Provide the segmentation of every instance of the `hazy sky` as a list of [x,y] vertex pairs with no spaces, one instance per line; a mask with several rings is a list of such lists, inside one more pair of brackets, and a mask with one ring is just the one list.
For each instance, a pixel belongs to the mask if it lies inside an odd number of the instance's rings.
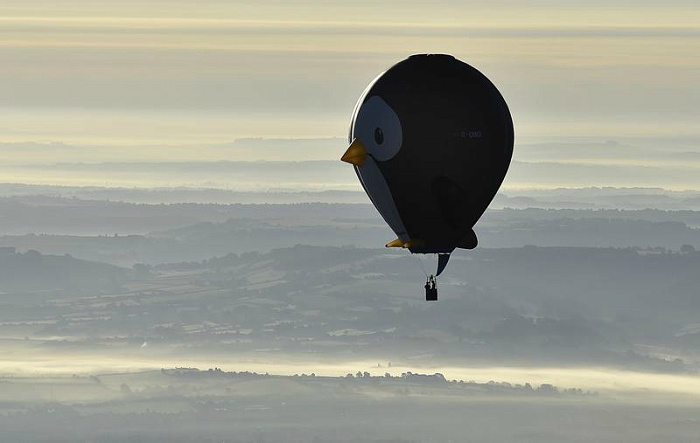
[[0,9],[0,142],[57,142],[124,145],[217,143],[243,137],[344,137],[353,104],[367,83],[381,71],[412,53],[433,52],[450,53],[482,70],[500,89],[512,109],[519,140],[550,136],[601,136],[696,135],[700,133],[700,8],[697,1],[533,1],[527,3],[514,1],[478,2],[439,0],[426,5],[425,1],[216,1],[3,0]]

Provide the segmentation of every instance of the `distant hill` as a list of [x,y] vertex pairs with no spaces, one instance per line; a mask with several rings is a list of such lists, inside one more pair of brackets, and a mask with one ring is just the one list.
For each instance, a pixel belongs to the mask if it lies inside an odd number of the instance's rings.
[[111,265],[80,260],[67,255],[63,256],[44,255],[34,250],[30,250],[25,253],[18,253],[11,247],[1,247],[0,252],[0,292],[7,293],[18,291],[26,291],[33,292],[40,291],[59,292],[69,290],[75,294],[82,294],[91,291],[103,292],[117,289],[122,285],[133,278],[131,270],[118,267]]
[[[15,247],[21,252],[33,249],[45,254],[70,254],[77,258],[129,267],[137,263],[155,264],[184,261],[199,261],[228,254],[254,251],[263,252],[299,244],[319,246],[347,246],[380,248],[395,236],[371,205],[308,203],[277,205],[262,205],[239,204],[231,205],[197,204],[148,205],[62,199],[50,197],[26,197],[0,201],[0,246]],[[700,249],[700,211],[686,211],[594,209],[507,209],[489,209],[475,227],[480,247],[489,248],[519,247],[527,245],[585,247],[659,247],[679,251],[684,244]]]

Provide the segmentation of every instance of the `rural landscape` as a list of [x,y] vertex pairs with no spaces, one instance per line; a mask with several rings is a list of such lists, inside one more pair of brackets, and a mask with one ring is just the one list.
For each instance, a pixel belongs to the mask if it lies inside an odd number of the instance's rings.
[[[2,359],[2,429],[9,435],[41,435],[47,429],[62,429],[65,442],[91,435],[101,441],[192,441],[205,425],[211,441],[276,441],[293,435],[292,441],[448,441],[459,441],[465,425],[484,427],[473,439],[559,441],[570,429],[580,433],[590,419],[610,423],[593,439],[612,441],[635,426],[640,440],[689,439],[697,432],[698,364],[700,330],[697,321],[700,251],[700,212],[679,208],[692,204],[697,195],[649,189],[560,190],[516,196],[501,193],[476,229],[482,245],[473,251],[456,252],[450,269],[440,280],[441,301],[429,304],[423,300],[422,283],[434,262],[381,246],[389,234],[378,214],[367,203],[352,203],[354,193],[265,192],[271,202],[298,198],[298,202],[250,204],[245,199],[261,197],[238,192],[117,189],[3,185],[0,254]],[[531,412],[503,428],[495,418],[524,403]],[[542,432],[543,421],[558,419],[567,422]],[[380,411],[392,410],[389,421],[372,419]],[[182,203],[142,203],[155,196]],[[28,422],[46,423],[29,431]],[[208,202],[216,196],[227,203]]]

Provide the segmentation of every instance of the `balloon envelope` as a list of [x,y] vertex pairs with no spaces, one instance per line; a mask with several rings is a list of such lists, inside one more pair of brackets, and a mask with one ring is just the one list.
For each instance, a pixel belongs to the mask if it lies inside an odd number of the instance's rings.
[[411,55],[377,77],[367,88],[358,101],[351,120],[349,140],[352,144],[342,159],[353,164],[359,179],[372,202],[398,238],[387,246],[402,246],[419,253],[448,253],[458,247],[470,249],[476,246],[477,240],[472,228],[487,208],[503,181],[512,157],[514,134],[512,119],[504,99],[494,85],[479,71],[449,55]]

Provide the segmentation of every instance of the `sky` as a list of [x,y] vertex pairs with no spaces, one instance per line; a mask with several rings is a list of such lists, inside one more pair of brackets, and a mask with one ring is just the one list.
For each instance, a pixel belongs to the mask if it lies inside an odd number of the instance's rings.
[[[526,2],[499,0],[489,2],[438,0],[426,7],[425,1],[220,1],[3,0],[0,9],[0,182],[72,185],[161,187],[177,186],[246,189],[361,189],[352,170],[347,168],[333,180],[296,180],[283,175],[262,173],[244,183],[219,169],[193,168],[199,175],[178,176],[153,169],[132,169],[129,164],[138,162],[297,161],[337,161],[346,146],[347,129],[354,104],[368,83],[388,67],[414,53],[449,53],[481,70],[500,89],[512,112],[516,135],[514,161],[502,189],[610,186],[656,186],[672,190],[700,189],[700,123],[700,8],[696,1],[603,1],[545,0]],[[26,164],[121,162],[122,170],[34,168]]]
[[0,142],[52,142],[125,146],[221,143],[247,137],[286,138],[344,137],[355,100],[375,75],[414,52],[450,53],[481,70],[498,86],[511,108],[519,141],[542,137],[694,136],[700,134],[700,27],[700,8],[695,1],[592,1],[474,2],[438,0],[427,9],[423,1],[255,1],[201,1],[3,0],[0,11]]

